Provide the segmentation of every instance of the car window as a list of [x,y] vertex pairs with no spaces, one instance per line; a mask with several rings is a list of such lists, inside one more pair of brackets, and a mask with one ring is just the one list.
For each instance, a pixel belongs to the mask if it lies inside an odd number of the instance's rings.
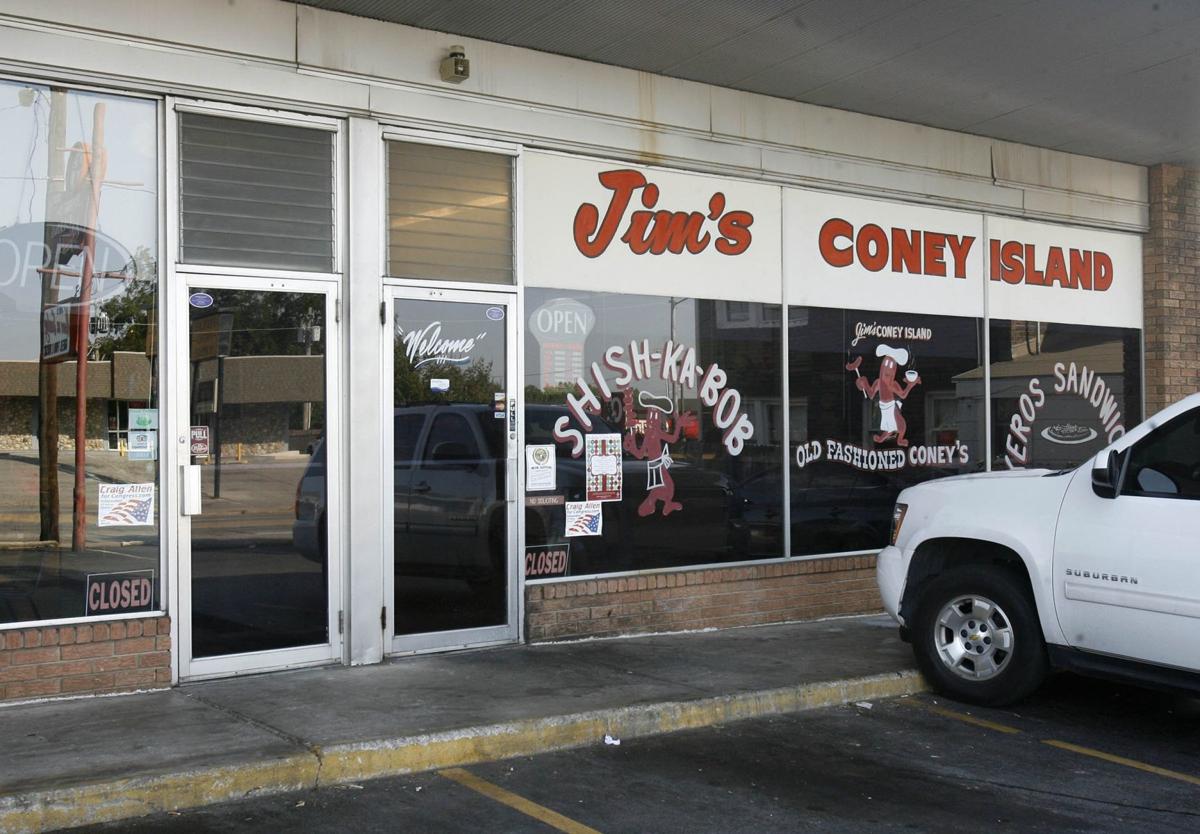
[[546,409],[525,408],[525,442],[529,444],[541,444],[554,443],[553,433],[553,426],[559,415],[557,411]]
[[456,413],[440,413],[434,419],[425,445],[422,465],[427,466],[446,455],[453,459],[479,461],[480,453],[476,439],[469,423],[463,415]]
[[[507,420],[496,417],[497,412],[483,410],[476,412],[475,417],[481,435],[484,440],[487,458],[498,459],[505,456],[505,435]],[[503,412],[499,412],[501,418],[505,416]]]
[[1200,410],[1194,410],[1172,420],[1154,431],[1132,448],[1121,493],[1141,496],[1200,499]]
[[394,417],[394,462],[397,468],[407,468],[412,465],[421,428],[425,418],[423,413],[415,414],[399,414]]
[[[558,418],[571,416],[565,407],[553,407],[552,406],[527,406],[525,410],[525,443],[530,444],[547,444],[556,442],[553,436],[553,429]],[[621,433],[620,429],[599,415],[591,414],[592,427],[588,433]],[[578,427],[573,418],[569,424],[573,427]]]

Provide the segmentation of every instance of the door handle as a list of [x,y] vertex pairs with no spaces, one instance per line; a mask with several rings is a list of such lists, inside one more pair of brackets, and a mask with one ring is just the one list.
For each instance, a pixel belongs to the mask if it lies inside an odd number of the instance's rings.
[[412,490],[415,493],[422,494],[430,492],[432,488],[427,482],[421,482],[413,487]]
[[201,470],[200,466],[192,464],[181,465],[181,515],[192,516],[201,515]]

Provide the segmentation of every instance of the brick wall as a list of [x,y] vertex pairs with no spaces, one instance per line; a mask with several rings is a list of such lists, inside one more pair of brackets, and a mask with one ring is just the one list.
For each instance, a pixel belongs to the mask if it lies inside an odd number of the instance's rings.
[[1195,361],[1200,348],[1200,171],[1173,165],[1158,165],[1149,169],[1149,230],[1144,243],[1145,388],[1148,415],[1188,394],[1200,391],[1200,365]]
[[748,625],[881,611],[881,604],[875,581],[875,556],[858,556],[653,574],[616,578],[566,581],[526,586],[527,637],[531,641]]
[[155,617],[67,626],[41,627],[0,631],[0,701],[165,687],[170,685],[170,617]]

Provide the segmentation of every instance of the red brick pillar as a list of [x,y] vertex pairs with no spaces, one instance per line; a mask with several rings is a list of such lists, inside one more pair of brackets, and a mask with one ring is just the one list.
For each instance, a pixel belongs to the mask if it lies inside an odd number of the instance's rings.
[[1146,416],[1188,394],[1200,391],[1200,232],[1200,170],[1165,164],[1149,168],[1149,228],[1144,245],[1144,320]]

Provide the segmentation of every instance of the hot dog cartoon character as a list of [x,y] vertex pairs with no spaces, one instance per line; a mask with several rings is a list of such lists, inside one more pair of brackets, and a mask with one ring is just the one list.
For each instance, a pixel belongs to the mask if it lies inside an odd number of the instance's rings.
[[675,486],[669,470],[673,463],[668,443],[679,441],[681,432],[695,423],[695,417],[690,411],[681,414],[669,432],[667,415],[673,413],[674,405],[669,398],[656,396],[644,391],[638,393],[638,404],[646,410],[642,443],[638,443],[634,428],[633,391],[627,388],[623,393],[627,432],[623,442],[624,449],[637,460],[647,460],[647,495],[638,508],[638,516],[645,517],[654,514],[657,504],[661,503],[663,517],[683,508],[683,504],[673,499]]
[[855,385],[868,398],[877,397],[881,416],[879,433],[872,436],[875,443],[881,443],[895,436],[898,447],[907,447],[910,441],[905,437],[907,426],[901,412],[902,403],[916,385],[921,383],[919,374],[911,369],[905,373],[906,384],[902,385],[896,381],[897,369],[909,363],[909,352],[903,348],[897,348],[881,343],[876,349],[876,355],[881,361],[878,378],[873,382],[860,375],[858,369],[863,357],[857,357],[846,365],[846,369],[854,371],[856,375]]

